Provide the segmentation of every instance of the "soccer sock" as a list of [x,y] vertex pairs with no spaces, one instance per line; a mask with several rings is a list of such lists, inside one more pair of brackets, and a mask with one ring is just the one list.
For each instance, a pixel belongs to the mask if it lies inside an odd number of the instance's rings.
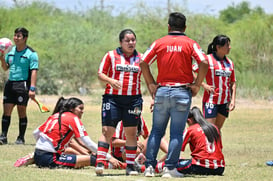
[[143,172],[144,174],[145,169],[146,169],[145,165],[142,165],[140,169],[142,174]]
[[10,124],[11,120],[11,116],[7,116],[3,115],[2,118],[2,133],[6,138],[7,136],[8,131]]
[[109,144],[105,142],[100,141],[98,142],[98,146],[97,155],[96,164],[100,163],[104,163],[102,164],[106,165],[106,156],[108,152],[109,148]]
[[22,139],[24,139],[25,133],[27,126],[27,121],[28,123],[27,117],[23,118],[20,118],[19,121],[19,137]]
[[137,146],[125,146],[126,158],[127,167],[131,167],[135,164],[135,160],[136,154]]
[[157,164],[155,168],[155,172],[157,173],[159,173],[163,172],[163,168],[165,164],[165,162],[161,162],[157,163]]

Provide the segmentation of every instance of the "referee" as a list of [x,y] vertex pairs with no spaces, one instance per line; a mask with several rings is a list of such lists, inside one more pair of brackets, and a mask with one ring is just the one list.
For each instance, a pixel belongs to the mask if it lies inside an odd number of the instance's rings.
[[20,27],[15,29],[13,38],[15,45],[10,52],[5,55],[0,57],[2,69],[5,71],[9,69],[9,78],[5,85],[4,91],[3,102],[2,128],[2,132],[0,136],[0,145],[6,144],[8,143],[7,136],[11,120],[11,115],[14,107],[17,105],[17,108],[19,120],[19,134],[15,143],[16,144],[24,144],[25,140],[24,138],[28,120],[27,118],[26,111],[27,105],[29,98],[34,99],[35,97],[37,73],[39,65],[38,56],[36,52],[32,48],[27,45],[28,33],[29,33],[27,29],[23,27]]

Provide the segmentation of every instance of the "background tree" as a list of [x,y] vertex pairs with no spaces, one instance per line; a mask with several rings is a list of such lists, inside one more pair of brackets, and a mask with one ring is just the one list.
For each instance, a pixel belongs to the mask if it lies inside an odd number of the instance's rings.
[[[0,7],[0,17],[6,17],[0,19],[0,37],[13,38],[13,32],[16,27],[23,26],[29,29],[30,33],[28,43],[32,47],[38,52],[40,60],[40,68],[38,76],[38,94],[57,94],[59,95],[75,93],[84,93],[93,94],[99,84],[97,80],[97,72],[100,61],[106,52],[119,46],[118,37],[120,30],[127,28],[131,28],[137,33],[137,50],[144,53],[145,51],[154,40],[167,34],[167,28],[168,10],[163,8],[148,9],[143,3],[136,4],[133,9],[125,10],[117,16],[111,16],[112,7],[105,6],[102,10],[100,6],[83,11],[63,11],[47,3],[35,2],[30,3],[21,3],[11,8]],[[171,4],[170,11],[179,11],[184,13],[187,17],[187,25],[186,34],[200,44],[205,52],[208,45],[217,34],[227,34],[231,39],[231,43],[232,49],[229,56],[235,63],[236,72],[238,83],[238,96],[266,98],[273,98],[272,60],[273,54],[273,44],[271,40],[273,33],[273,16],[263,13],[262,9],[258,7],[251,9],[248,3],[244,2],[235,7],[234,3],[225,10],[221,11],[219,18],[210,15],[200,14],[193,14],[184,8],[183,4]],[[2,90],[7,77],[7,72],[0,70],[0,90]],[[157,72],[156,67],[156,63],[152,67],[153,73]],[[142,88],[144,94],[148,93],[144,84]],[[231,18],[227,13],[230,13],[235,16]]]
[[251,9],[250,6],[249,2],[245,1],[244,1],[236,5],[233,3],[225,9],[221,11],[220,12],[220,20],[221,20],[227,23],[233,23],[237,21],[237,20],[241,20],[244,16],[254,13],[261,14],[259,15],[264,14],[264,10],[260,7],[256,7],[255,9]]

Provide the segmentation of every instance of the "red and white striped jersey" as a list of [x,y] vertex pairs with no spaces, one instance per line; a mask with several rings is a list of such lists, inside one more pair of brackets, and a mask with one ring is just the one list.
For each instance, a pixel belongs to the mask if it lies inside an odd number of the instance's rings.
[[215,54],[209,54],[208,57],[209,68],[206,77],[206,83],[209,85],[214,87],[215,93],[209,93],[206,91],[204,91],[203,100],[203,102],[215,104],[224,104],[230,102],[231,96],[231,83],[236,81],[234,66],[233,61],[226,57],[225,56],[224,60],[218,60]]
[[118,80],[122,85],[122,89],[116,90],[118,89],[113,89],[110,84],[106,84],[105,94],[118,95],[140,95],[141,93],[140,84],[141,86],[141,70],[139,66],[141,55],[139,52],[135,51],[133,55],[129,57],[122,53],[121,48],[116,49],[108,52],[103,58],[100,64],[99,68],[98,73],[103,73],[111,78]]
[[[118,123],[114,134],[112,137],[112,138],[126,140],[125,132],[123,128],[123,124],[122,121],[118,121],[120,122]],[[141,117],[141,124],[139,128],[138,126],[138,131],[136,136],[138,141],[140,135],[141,136],[147,137],[149,135],[149,131],[144,120],[142,116]],[[122,153],[125,149],[125,147],[113,147],[111,143],[111,154],[116,156],[117,157],[122,157]]]
[[153,42],[152,44],[143,55],[143,59],[146,63],[150,65],[157,59],[158,74],[157,79],[157,83],[162,86],[177,86],[187,84],[193,82],[192,67],[192,59],[194,59],[199,63],[207,58],[201,49],[198,43],[188,37],[182,33],[169,33],[169,34]]
[[57,113],[49,117],[46,122],[41,125],[38,129],[44,134],[46,135],[47,139],[51,141],[55,149],[58,147],[57,152],[61,154],[68,145],[71,139],[74,137],[78,138],[79,137],[88,136],[88,135],[79,117],[74,114],[70,112],[66,112],[62,114],[61,121],[61,129],[59,132],[59,125],[58,121],[59,113]]
[[219,167],[225,167],[224,155],[222,153],[222,147],[221,136],[218,141],[213,143],[209,143],[206,136],[203,131],[199,124],[195,124],[191,126],[190,126],[184,131],[182,149],[180,150],[184,151],[187,144],[188,143],[189,143],[191,152],[192,160],[192,164],[201,166],[207,168],[215,169]]

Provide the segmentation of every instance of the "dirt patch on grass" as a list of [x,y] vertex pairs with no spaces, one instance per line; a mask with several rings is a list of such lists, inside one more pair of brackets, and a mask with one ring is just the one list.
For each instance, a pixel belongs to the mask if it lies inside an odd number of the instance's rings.
[[[273,101],[269,100],[263,100],[245,99],[237,98],[236,101],[236,109],[241,108],[260,109],[273,109]],[[73,97],[77,97],[83,100],[85,104],[98,105],[102,104],[101,103],[101,95],[88,95],[84,96],[76,95],[71,95],[67,96],[63,96],[66,98]],[[54,105],[61,96],[53,95],[37,95],[37,98],[42,102],[46,104],[53,105]],[[192,107],[193,105],[197,106],[201,108],[202,102],[202,98],[201,96],[197,96],[192,99]],[[143,96],[143,106],[150,106],[152,100],[150,96]]]

